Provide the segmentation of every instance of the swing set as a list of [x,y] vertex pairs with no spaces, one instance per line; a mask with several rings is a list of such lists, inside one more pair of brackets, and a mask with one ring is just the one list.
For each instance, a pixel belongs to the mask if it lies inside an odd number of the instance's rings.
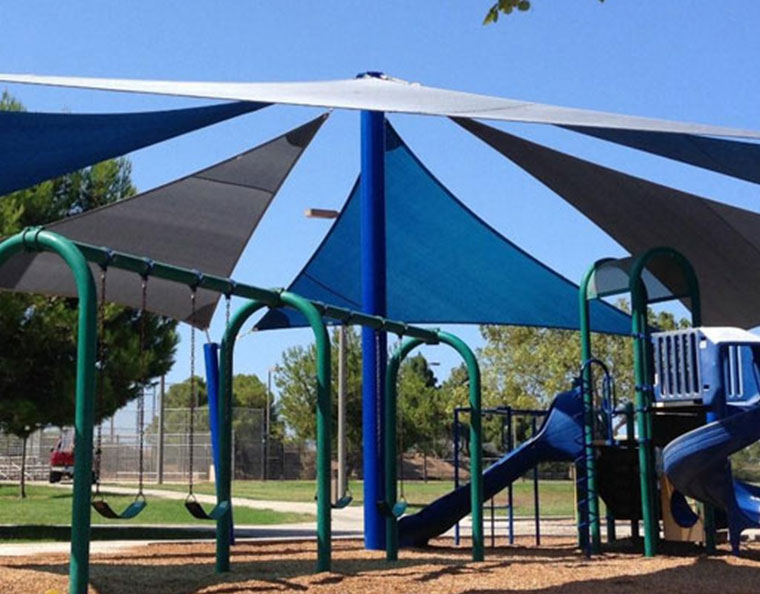
[[[103,518],[118,520],[129,520],[138,516],[148,505],[144,493],[144,443],[145,431],[144,424],[145,394],[142,388],[137,401],[139,434],[138,445],[138,489],[133,501],[121,511],[117,511],[109,504],[101,490],[102,444],[102,424],[98,424],[94,462],[94,474],[95,488],[92,498],[92,507]],[[205,510],[194,494],[194,441],[196,409],[198,405],[198,392],[196,383],[195,366],[196,296],[197,286],[191,286],[190,351],[190,405],[188,427],[189,442],[188,463],[189,471],[188,492],[184,505],[188,512],[198,520],[218,520],[229,510],[229,502],[223,500],[210,511]],[[107,365],[107,350],[105,338],[105,309],[107,301],[107,272],[112,255],[109,251],[106,259],[100,266],[100,298],[98,306],[98,352],[99,370],[97,378],[97,397],[101,407],[104,403],[105,389],[105,377]],[[147,361],[148,351],[146,327],[147,319],[148,281],[153,265],[153,261],[145,260],[145,271],[141,275],[141,298],[139,314],[139,363],[142,370],[147,369]],[[229,297],[227,303],[229,308]]]
[[[75,396],[75,438],[80,447],[75,459],[69,577],[69,591],[78,594],[87,592],[89,576],[90,508],[92,500],[93,427],[98,351],[98,325],[104,321],[103,306],[98,316],[98,297],[89,263],[116,268],[137,274],[143,278],[141,318],[147,309],[147,279],[153,277],[189,286],[193,308],[195,292],[200,288],[225,295],[242,297],[248,301],[230,318],[221,344],[218,413],[220,462],[217,477],[217,505],[207,513],[195,499],[191,476],[186,507],[193,516],[216,520],[216,572],[225,572],[230,570],[231,520],[231,409],[234,343],[243,325],[256,312],[265,308],[290,308],[302,313],[313,332],[316,344],[317,422],[317,567],[318,573],[331,569],[331,509],[349,504],[349,489],[334,505],[330,497],[331,435],[330,343],[323,317],[330,318],[340,323],[361,325],[380,331],[408,337],[402,350],[422,344],[448,343],[464,356],[470,375],[470,403],[473,408],[471,432],[473,476],[480,477],[482,469],[480,441],[480,394],[479,373],[474,355],[460,340],[444,332],[430,330],[309,300],[287,291],[264,289],[220,277],[73,241],[38,226],[13,235],[0,243],[0,267],[15,255],[33,252],[57,253],[72,272],[78,301],[76,391]],[[393,482],[387,501],[377,503],[393,509],[397,502],[395,492],[395,392],[394,357],[389,365],[386,419],[392,412],[392,443],[386,438],[386,464]],[[482,559],[481,480],[473,480],[473,532],[481,537],[473,539],[473,557]],[[118,518],[136,517],[145,507],[141,481],[135,501],[119,514],[99,496],[99,513],[111,513]],[[195,407],[191,404],[190,427],[193,435]],[[389,530],[394,531],[396,518],[391,517],[388,524]],[[194,322],[194,308],[189,321]],[[104,291],[100,301],[106,303]]]

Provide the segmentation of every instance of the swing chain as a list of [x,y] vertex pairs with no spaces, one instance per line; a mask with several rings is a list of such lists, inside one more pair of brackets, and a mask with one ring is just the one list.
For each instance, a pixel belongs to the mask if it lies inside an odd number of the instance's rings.
[[232,295],[236,288],[237,284],[236,282],[230,279],[229,281],[230,285],[228,291],[224,293],[225,301],[225,331],[229,326],[230,322],[231,308],[231,303]]
[[[139,344],[141,365],[146,372],[149,362],[147,343],[147,298],[148,278],[147,274],[142,276],[141,293],[140,326],[140,346]],[[144,439],[145,433],[144,424],[145,402],[145,387],[142,385],[138,403],[139,450],[138,475],[138,498],[143,496],[144,482]]]
[[189,423],[189,496],[193,496],[194,446],[194,431],[196,390],[195,371],[195,329],[196,307],[196,287],[191,287],[191,316],[190,321],[191,325],[190,336],[190,410],[189,414],[190,418]]
[[[107,265],[101,266],[100,283],[100,300],[98,308],[98,353],[99,367],[97,391],[98,393],[98,406],[102,414],[103,407],[105,380],[105,317]],[[101,471],[102,459],[102,418],[98,424],[95,454],[95,496],[100,496]]]

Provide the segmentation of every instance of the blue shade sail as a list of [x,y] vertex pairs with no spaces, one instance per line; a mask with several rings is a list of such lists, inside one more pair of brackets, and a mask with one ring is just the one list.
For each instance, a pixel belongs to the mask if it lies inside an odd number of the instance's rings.
[[0,111],[0,196],[46,180],[219,122],[266,107],[269,104],[237,102],[211,106],[164,111],[103,114],[67,114]]
[[[389,318],[415,323],[504,324],[578,329],[578,287],[550,269],[498,233],[466,207],[427,170],[392,128],[388,125],[386,148],[387,312]],[[358,182],[334,225],[306,266],[291,285],[290,290],[312,299],[354,309],[361,310],[360,263],[360,199]],[[628,316],[604,302],[597,302],[592,317],[597,331],[623,334],[631,330]],[[305,326],[305,321],[298,314],[283,310],[269,313],[257,324],[259,329]]]
[[566,129],[692,165],[751,182],[760,183],[760,145],[748,142],[697,136],[683,133],[659,132],[594,127],[562,126]]

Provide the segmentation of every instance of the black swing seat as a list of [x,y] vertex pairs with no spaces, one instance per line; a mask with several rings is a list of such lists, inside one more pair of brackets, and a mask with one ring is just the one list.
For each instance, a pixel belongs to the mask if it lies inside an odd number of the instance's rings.
[[[347,489],[343,495],[336,501],[329,504],[332,509],[342,509],[350,505],[353,501],[353,497],[350,489]],[[315,494],[314,501],[318,501],[318,495]]]
[[335,502],[330,504],[332,509],[342,509],[350,505],[353,500],[353,497],[350,491],[347,492]]
[[189,494],[185,501],[185,507],[191,515],[197,519],[204,520],[219,520],[229,511],[230,505],[228,501],[223,501],[217,504],[211,511],[207,512],[197,500],[194,494]]
[[404,499],[399,499],[392,506],[386,501],[380,501],[377,505],[382,515],[389,517],[399,518],[405,514],[409,503]]
[[133,502],[128,505],[122,512],[116,512],[108,503],[105,499],[101,498],[92,500],[92,506],[98,514],[107,519],[113,519],[128,520],[133,518],[140,514],[147,505],[147,501],[143,495],[138,495]]

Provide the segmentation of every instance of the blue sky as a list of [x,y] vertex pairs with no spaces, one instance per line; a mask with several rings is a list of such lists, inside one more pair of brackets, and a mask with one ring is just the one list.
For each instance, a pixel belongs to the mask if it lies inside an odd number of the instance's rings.
[[[60,2],[6,3],[0,14],[0,69],[4,72],[181,80],[274,81],[348,78],[371,69],[428,85],[562,105],[747,128],[760,129],[756,59],[760,52],[760,38],[756,33],[760,4],[751,0],[719,4],[695,1],[638,3],[616,0],[533,1],[534,9],[484,28],[481,23],[489,1],[386,0],[382,2],[326,1],[311,4],[289,0],[216,3],[198,1]],[[447,120],[427,117],[389,116],[395,127],[436,176],[496,229],[569,278],[577,281],[590,262],[602,256],[623,254],[619,246],[551,192]],[[295,276],[328,229],[328,222],[304,219],[306,207],[340,208],[358,172],[358,113],[336,111],[323,128],[271,206],[234,273],[239,280],[265,286],[285,286]],[[321,110],[285,106],[271,108],[133,154],[134,180],[142,191],[245,150],[316,116]],[[502,128],[585,158],[694,193],[758,211],[756,186],[548,127],[512,124]],[[204,104],[208,101],[7,85],[31,110],[88,112],[129,111]],[[308,342],[308,333],[293,330],[245,336],[239,343],[235,370],[265,375],[285,347]],[[188,372],[186,331],[170,381],[182,380]],[[438,375],[445,375],[457,359],[442,349],[425,353],[441,364]],[[480,345],[476,328],[452,328],[476,346]],[[212,338],[220,338],[223,315],[220,310],[211,331]]]

